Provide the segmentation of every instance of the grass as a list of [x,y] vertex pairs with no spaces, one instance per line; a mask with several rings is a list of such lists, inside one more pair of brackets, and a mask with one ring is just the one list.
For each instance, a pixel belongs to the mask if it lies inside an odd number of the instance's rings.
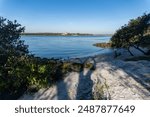
[[110,100],[111,99],[110,95],[109,98],[107,94],[106,96],[106,92],[108,92],[109,87],[106,82],[106,79],[103,83],[99,82],[97,82],[94,89],[95,89],[93,93],[93,100],[108,100],[109,99]]
[[99,84],[96,84],[95,89],[93,96],[93,100],[103,100],[104,98],[104,86]]
[[91,70],[95,70],[95,66],[91,63],[86,63],[85,65],[84,63],[84,68],[90,69]]

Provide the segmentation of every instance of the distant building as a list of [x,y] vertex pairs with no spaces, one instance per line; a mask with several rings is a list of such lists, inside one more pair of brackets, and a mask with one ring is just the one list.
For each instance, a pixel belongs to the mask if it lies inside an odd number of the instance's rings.
[[69,34],[66,32],[61,34],[64,36]]

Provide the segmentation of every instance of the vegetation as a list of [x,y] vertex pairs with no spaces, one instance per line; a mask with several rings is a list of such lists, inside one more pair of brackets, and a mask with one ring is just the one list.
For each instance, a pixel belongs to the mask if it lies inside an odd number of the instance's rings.
[[[28,46],[24,44],[24,41],[20,40],[21,36],[21,34],[25,34],[26,35],[24,32],[25,28],[23,27],[15,21],[9,21],[2,17],[0,17],[0,99],[18,99],[24,92],[29,90],[32,91],[33,85],[36,92],[40,87],[46,87],[50,86],[56,82],[57,81],[64,78],[64,75],[68,73],[68,72],[75,71],[79,72],[85,68],[95,69],[91,63],[82,63],[84,64],[79,63],[63,62],[61,60],[49,59],[34,57],[35,56],[29,54],[28,47]],[[107,47],[119,48],[123,48],[127,49],[130,53],[132,55],[133,55],[131,51],[130,50],[131,47],[137,49],[142,52],[146,55],[150,55],[150,14],[144,14],[144,15],[135,19],[130,20],[128,24],[123,26],[113,35],[111,39],[111,43],[106,43],[96,44],[96,46],[99,46],[104,48]],[[98,89],[101,90],[99,95],[102,95],[99,97],[103,97],[103,87],[99,87]],[[143,51],[141,47],[143,47],[149,48],[148,52]],[[138,58],[133,58],[136,59],[149,59],[149,57],[140,57]]]
[[110,100],[111,98],[108,91],[109,87],[106,82],[106,79],[103,83],[99,81],[96,83],[94,89],[95,89],[93,93],[93,98],[92,96],[93,100]]
[[94,45],[94,46],[104,48],[111,48],[112,44],[110,43],[97,43],[95,44]]
[[[11,94],[13,99],[13,94],[17,94],[18,92],[16,89],[20,89],[25,90],[26,86],[26,80],[24,77],[27,75],[23,75],[24,70],[22,68],[24,63],[23,60],[26,59],[26,55],[28,54],[28,50],[26,45],[24,45],[23,41],[20,40],[20,33],[24,31],[24,27],[20,27],[22,26],[16,22],[17,21],[12,22],[1,17],[0,18],[0,97],[2,100],[4,96],[5,97],[7,98]],[[13,92],[10,91],[13,90]],[[13,75],[16,74],[15,76]],[[21,91],[19,91],[20,92],[21,94]],[[21,77],[23,78],[20,78]]]
[[26,36],[30,35],[35,36],[33,35],[38,36],[36,35],[45,36],[92,36],[94,34],[90,34],[76,33],[23,33],[20,35],[26,35]]
[[21,33],[21,35],[30,36],[30,35],[35,36],[39,35],[40,36],[112,36],[112,34],[95,34],[81,33]]
[[145,55],[150,54],[149,52],[145,52],[141,47],[146,47],[150,49],[149,47],[150,45],[150,14],[145,14],[135,19],[130,20],[128,23],[123,26],[118,30],[116,32],[112,37],[111,40],[113,49],[114,48],[123,48],[127,49],[132,56],[133,56],[133,54],[130,50],[130,48],[134,48],[140,51],[145,54]]
[[[0,99],[17,99],[26,91],[37,91],[39,88],[44,87],[50,86],[60,79],[63,79],[64,75],[71,71],[81,71],[84,65],[79,63],[63,62],[61,60],[49,59],[34,57],[35,56],[29,54],[28,47],[22,40],[20,40],[21,35],[24,31],[25,28],[23,27],[15,21],[14,22],[4,19],[6,18],[0,17]],[[87,67],[92,67],[90,66],[92,65],[88,64],[84,66]]]

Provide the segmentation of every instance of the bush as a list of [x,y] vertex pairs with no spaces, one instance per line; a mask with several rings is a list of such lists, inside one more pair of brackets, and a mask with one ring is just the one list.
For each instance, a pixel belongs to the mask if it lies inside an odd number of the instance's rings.
[[28,46],[26,45],[24,45],[24,43],[20,38],[21,33],[24,32],[24,27],[23,27],[15,21],[14,22],[4,19],[6,18],[0,17],[0,99],[15,99],[21,94],[26,90],[26,85],[27,81],[25,71],[23,67],[25,67],[24,64],[24,60],[28,54]]
[[118,30],[116,32],[112,37],[111,39],[112,45],[112,47],[117,48],[123,48],[127,49],[130,53],[132,55],[133,55],[131,51],[130,50],[131,46],[132,47],[140,51],[146,55],[147,53],[140,48],[140,47],[144,46],[145,47],[149,46],[150,41],[147,37],[149,33],[150,25],[150,14],[145,14],[135,19],[130,20],[128,24],[126,24],[123,26]]

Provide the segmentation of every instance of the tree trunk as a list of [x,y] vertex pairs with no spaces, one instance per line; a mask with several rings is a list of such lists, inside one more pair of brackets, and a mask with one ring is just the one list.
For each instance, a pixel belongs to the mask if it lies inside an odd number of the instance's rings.
[[132,55],[130,56],[135,56],[133,54],[130,50],[130,48],[128,48],[128,52]]
[[147,53],[138,47],[137,48],[134,44],[133,47],[141,52],[145,55],[147,55]]

